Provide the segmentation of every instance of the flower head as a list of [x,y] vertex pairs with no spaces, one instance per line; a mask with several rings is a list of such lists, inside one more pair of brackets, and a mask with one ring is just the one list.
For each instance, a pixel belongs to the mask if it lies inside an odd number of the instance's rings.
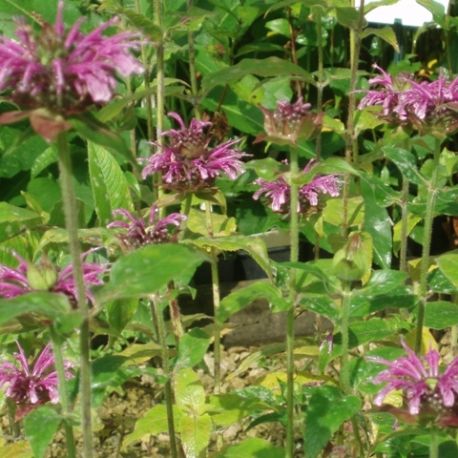
[[117,22],[116,18],[105,23],[86,35],[79,30],[84,19],[79,19],[68,31],[63,24],[64,0],[59,0],[56,20],[54,25],[43,23],[39,30],[35,30],[22,19],[17,19],[16,40],[0,36],[0,91],[7,91],[12,100],[23,109],[48,108],[52,113],[67,114],[81,111],[90,105],[108,102],[113,96],[116,84],[116,74],[126,76],[143,71],[142,67],[130,53],[140,47],[137,35],[129,32],[124,32],[109,36],[103,36],[104,31]]
[[[327,195],[333,197],[337,197],[340,193],[340,182],[336,175],[315,176],[309,183],[308,183],[299,188],[299,193],[298,212],[304,213],[311,207],[317,207],[320,202],[320,196]],[[273,181],[269,181],[259,178],[254,182],[261,187],[253,196],[256,201],[263,196],[269,203],[273,211],[279,213],[289,213],[290,201],[290,186],[287,182],[283,175]],[[309,172],[315,164],[315,161],[310,161],[304,169],[304,172]]]
[[[19,261],[19,266],[15,269],[4,265],[0,265],[0,297],[11,298],[33,291],[40,290],[47,290],[62,293],[68,297],[72,304],[76,304],[77,300],[77,290],[73,274],[73,267],[72,263],[60,270],[44,259],[37,265],[30,264],[20,257],[16,255]],[[102,277],[107,271],[107,266],[95,263],[83,262],[83,277],[86,288],[86,299],[93,302],[94,298],[89,286],[103,285]],[[83,260],[90,252],[89,251],[82,255]]]
[[216,146],[210,146],[212,138],[208,131],[212,123],[193,119],[187,128],[180,116],[176,113],[170,113],[169,116],[176,120],[181,128],[172,129],[162,134],[169,139],[168,144],[150,157],[142,173],[143,178],[155,173],[161,173],[164,187],[171,190],[180,191],[194,191],[199,189],[211,187],[218,176],[226,175],[231,179],[237,178],[244,170],[243,164],[241,160],[246,154],[234,149],[234,146],[239,140],[230,140]]
[[458,392],[458,357],[441,373],[439,368],[440,356],[436,350],[431,350],[423,357],[418,356],[403,340],[402,345],[407,354],[393,361],[390,361],[376,357],[370,358],[372,361],[386,365],[388,368],[377,375],[374,379],[374,383],[385,383],[384,387],[377,395],[374,400],[375,405],[381,406],[386,396],[393,390],[398,390],[402,392],[410,415],[428,414],[438,416],[439,423],[444,422],[444,418],[456,416],[452,414],[456,407]]
[[264,115],[264,128],[267,134],[268,139],[277,143],[290,143],[295,144],[299,138],[309,139],[321,126],[321,115],[316,115],[310,111],[311,104],[303,102],[302,96],[297,101],[293,103],[283,100],[278,102],[275,110],[269,110],[262,107],[260,108]]
[[[38,406],[45,403],[50,402],[54,404],[59,402],[57,373],[54,369],[54,357],[50,345],[45,346],[33,364],[29,365],[27,358],[22,347],[17,342],[18,351],[15,355],[16,363],[5,361],[0,363],[0,387],[4,388],[6,396],[14,401],[17,406],[17,411],[16,416],[19,419]],[[64,360],[65,375],[67,379],[72,378],[71,363]]]
[[369,106],[382,106],[381,116],[389,122],[394,124],[411,126],[419,130],[423,130],[428,127],[440,126],[442,130],[453,131],[457,126],[454,104],[458,103],[458,79],[449,82],[442,74],[436,81],[418,81],[411,75],[401,75],[395,78],[378,66],[374,66],[381,74],[368,81],[372,87],[358,105],[360,109]]
[[110,223],[107,227],[120,229],[118,236],[122,243],[128,248],[135,248],[143,245],[176,241],[179,229],[183,221],[186,221],[186,216],[178,213],[173,213],[161,219],[158,219],[158,209],[153,205],[150,210],[148,219],[138,218],[133,215],[128,210],[122,209],[113,210],[113,216],[120,216],[124,220],[117,220]]

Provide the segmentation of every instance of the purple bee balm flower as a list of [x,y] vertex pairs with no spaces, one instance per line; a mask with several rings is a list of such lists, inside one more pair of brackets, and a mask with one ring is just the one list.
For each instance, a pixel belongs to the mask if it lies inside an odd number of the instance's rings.
[[161,173],[164,187],[168,189],[183,192],[191,192],[199,189],[211,187],[218,176],[225,175],[232,179],[236,179],[244,170],[242,159],[246,154],[233,148],[239,140],[231,140],[214,147],[210,146],[211,137],[207,130],[213,123],[193,119],[187,128],[180,116],[175,112],[168,115],[178,122],[180,129],[172,129],[162,134],[169,139],[168,145],[151,156],[143,170],[142,176],[145,178],[155,173]]
[[158,210],[154,204],[150,210],[147,220],[143,218],[138,218],[133,215],[128,210],[122,209],[113,210],[113,216],[119,216],[125,219],[111,222],[107,227],[120,229],[118,236],[121,241],[126,248],[130,249],[149,244],[169,242],[176,242],[179,229],[182,223],[186,220],[186,216],[178,213],[173,213],[161,219],[158,219]]
[[36,31],[21,19],[17,21],[16,40],[0,36],[0,91],[7,91],[12,100],[24,109],[48,108],[52,113],[68,114],[83,111],[90,105],[106,103],[112,99],[116,85],[116,73],[126,77],[135,73],[140,73],[144,70],[137,60],[131,55],[131,51],[139,48],[138,35],[128,32],[124,32],[109,36],[103,36],[104,31],[117,22],[116,18],[105,23],[86,35],[79,30],[84,19],[80,19],[67,31],[63,22],[64,0],[59,0],[57,16],[54,26],[47,23],[42,24],[40,30]]
[[[38,406],[50,402],[54,404],[59,402],[58,387],[58,381],[57,374],[54,368],[54,357],[50,345],[46,345],[32,365],[29,365],[23,349],[17,342],[18,351],[15,355],[16,363],[5,361],[0,363],[0,385],[5,391],[5,395],[14,401],[17,407],[16,419],[19,419]],[[74,377],[71,370],[72,364],[68,361],[64,361],[65,375],[67,379]]]
[[[340,192],[340,182],[337,176],[333,175],[327,175],[323,176],[316,176],[308,183],[299,188],[299,195],[298,212],[304,213],[311,207],[318,207],[320,196],[327,195],[333,197],[339,196]],[[289,213],[290,193],[290,186],[284,177],[280,176],[279,178],[273,181],[268,181],[260,178],[255,180],[255,184],[259,185],[260,189],[254,193],[253,197],[256,201],[263,196],[269,203],[274,212],[286,214]],[[304,172],[309,172],[315,164],[315,161],[310,161],[304,169]]]
[[374,379],[374,383],[386,383],[385,387],[378,393],[374,400],[375,405],[381,406],[386,396],[393,390],[398,390],[403,393],[410,415],[417,415],[423,413],[430,415],[432,414],[440,415],[441,419],[448,408],[452,414],[458,392],[458,357],[441,373],[439,369],[440,355],[436,350],[431,350],[423,357],[418,356],[402,339],[402,344],[407,354],[393,361],[389,361],[379,357],[370,357],[372,361],[386,365],[388,368],[377,375]]
[[[42,262],[37,265],[30,264],[20,257],[16,255],[20,265],[15,269],[4,265],[0,265],[0,297],[11,298],[34,291],[41,290],[45,290],[62,293],[68,297],[72,304],[76,304],[77,291],[73,275],[73,267],[71,264],[60,270],[58,270],[46,260],[42,260]],[[97,286],[103,284],[102,278],[107,270],[107,266],[94,263],[83,262],[83,276],[86,288],[86,296],[88,301],[93,302],[94,297],[88,286]],[[82,255],[83,260],[91,251],[88,251]]]
[[311,104],[303,102],[302,96],[293,103],[283,100],[278,102],[275,110],[270,110],[260,107],[264,115],[264,128],[267,135],[267,139],[277,143],[290,143],[295,144],[299,138],[303,138],[308,139],[321,128],[322,116],[310,112]]
[[381,116],[389,122],[395,124],[411,126],[419,130],[423,130],[431,126],[438,126],[441,130],[454,131],[457,125],[456,116],[456,104],[458,100],[458,78],[450,82],[442,75],[436,80],[431,82],[425,81],[416,81],[413,75],[401,75],[396,78],[391,77],[388,73],[376,65],[373,67],[379,71],[380,75],[368,81],[376,89],[370,89],[359,105],[360,109],[369,106],[382,106]]

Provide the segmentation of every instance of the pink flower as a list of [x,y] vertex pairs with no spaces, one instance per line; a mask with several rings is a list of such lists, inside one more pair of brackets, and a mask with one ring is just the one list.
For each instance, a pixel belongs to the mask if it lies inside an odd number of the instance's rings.
[[[47,290],[65,294],[74,305],[76,302],[76,287],[73,275],[73,267],[71,264],[60,270],[53,266],[47,260],[43,260],[37,265],[30,264],[20,257],[16,256],[20,262],[16,269],[0,264],[0,297],[11,298],[33,291],[42,290]],[[87,300],[93,302],[94,298],[89,286],[96,286],[104,284],[101,278],[106,272],[107,266],[94,263],[83,262],[83,276],[86,288],[86,292]],[[82,255],[83,260],[90,252],[89,251]]]
[[418,356],[402,339],[402,345],[407,355],[391,361],[376,357],[369,358],[373,361],[389,367],[374,378],[374,383],[385,383],[385,387],[378,393],[374,400],[375,405],[381,406],[386,396],[393,390],[398,390],[403,393],[410,415],[417,415],[423,412],[428,413],[433,412],[442,415],[445,407],[452,409],[455,405],[458,392],[458,358],[454,359],[450,365],[441,374],[439,369],[440,355],[436,350],[430,350],[423,358]]
[[[327,195],[333,197],[339,196],[340,192],[340,182],[336,175],[326,175],[324,176],[316,176],[311,182],[304,185],[299,189],[299,197],[298,212],[304,213],[311,207],[319,206],[320,196]],[[273,211],[279,213],[289,213],[290,197],[290,186],[284,177],[280,176],[279,178],[273,181],[268,181],[260,178],[254,181],[261,188],[254,193],[253,197],[256,201],[263,196],[270,204]],[[310,161],[304,169],[304,173],[310,171],[315,164],[315,161]]]
[[116,85],[116,73],[126,77],[134,73],[141,73],[144,69],[130,53],[139,48],[138,35],[128,32],[124,32],[109,36],[103,36],[104,31],[117,22],[116,18],[105,23],[86,35],[79,30],[84,19],[80,19],[67,31],[63,22],[64,0],[59,0],[57,17],[54,26],[45,23],[38,32],[20,18],[17,22],[16,40],[0,36],[0,91],[8,91],[11,99],[21,107],[26,109],[47,108],[54,113],[69,114],[82,111],[89,105],[109,102],[113,96]]
[[[0,387],[5,388],[5,395],[16,403],[18,409],[16,416],[18,420],[29,412],[40,405],[49,402],[55,404],[59,402],[57,373],[54,369],[54,357],[50,345],[46,345],[33,364],[29,365],[23,349],[17,342],[19,352],[15,354],[16,363],[5,361],[0,364]],[[72,366],[70,362],[64,361],[66,379],[74,377],[71,370]]]
[[413,75],[400,75],[395,79],[378,66],[374,66],[381,74],[368,81],[373,87],[360,102],[359,108],[378,105],[382,107],[381,116],[389,122],[402,125],[409,125],[422,131],[425,127],[436,125],[448,131],[454,130],[457,126],[454,104],[458,103],[458,79],[449,82],[442,74],[437,80],[431,82],[425,81],[416,81]]
[[262,107],[260,108],[264,115],[264,129],[267,134],[267,139],[277,143],[290,143],[295,144],[299,138],[309,138],[318,131],[321,127],[322,116],[310,112],[311,104],[303,102],[302,96],[294,103],[284,100],[278,102],[275,110],[269,110]]
[[168,189],[183,192],[189,192],[213,186],[215,178],[225,174],[231,179],[235,179],[245,170],[241,160],[246,154],[232,148],[239,140],[230,140],[214,147],[210,146],[212,138],[208,131],[212,123],[193,119],[187,128],[180,116],[176,112],[168,115],[178,122],[180,129],[172,129],[163,133],[169,140],[168,145],[150,157],[142,173],[143,178],[156,173],[161,173],[164,187]]
[[120,229],[118,237],[127,248],[135,248],[143,245],[176,241],[179,229],[183,221],[187,220],[185,216],[178,213],[172,213],[158,221],[158,209],[153,205],[150,210],[148,219],[138,218],[128,211],[124,209],[118,209],[113,211],[113,216],[119,216],[125,219],[111,222],[107,227]]

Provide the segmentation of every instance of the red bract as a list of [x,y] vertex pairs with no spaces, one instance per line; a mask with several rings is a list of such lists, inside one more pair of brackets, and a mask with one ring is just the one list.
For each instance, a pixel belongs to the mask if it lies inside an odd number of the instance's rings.
[[158,218],[158,209],[153,205],[150,210],[148,218],[135,217],[132,213],[125,209],[118,209],[113,211],[113,216],[119,216],[125,219],[111,222],[107,227],[120,229],[118,236],[122,243],[128,248],[135,248],[143,245],[176,241],[179,229],[183,221],[186,221],[186,216],[178,213],[173,213],[161,219]]
[[[33,409],[48,402],[55,404],[59,402],[57,373],[54,369],[54,357],[50,345],[47,345],[36,359],[32,365],[29,365],[27,358],[22,347],[17,343],[19,352],[14,355],[17,363],[12,363],[8,361],[0,363],[0,386],[5,389],[5,395],[16,403],[17,407],[17,411],[16,415],[17,419],[21,418]],[[71,369],[73,365],[69,362],[64,360],[65,376],[68,380],[73,377]]]
[[[299,195],[298,212],[303,213],[307,211],[310,207],[318,207],[320,196],[327,195],[333,197],[339,196],[340,192],[340,182],[337,176],[333,175],[326,175],[324,176],[316,176],[310,182],[299,188]],[[289,213],[290,199],[290,186],[284,177],[280,176],[279,178],[273,181],[268,181],[260,178],[254,182],[261,187],[252,197],[256,200],[264,196],[269,203],[274,212],[283,213]],[[308,165],[304,168],[304,172],[310,171],[316,163],[311,160]]]
[[58,4],[58,12],[54,26],[44,23],[39,30],[35,30],[21,19],[17,21],[16,40],[0,36],[0,91],[7,91],[11,99],[21,107],[26,109],[47,108],[53,113],[68,114],[84,110],[89,105],[108,102],[113,96],[116,84],[116,73],[125,76],[142,72],[143,68],[130,53],[139,48],[138,35],[128,32],[119,33],[111,36],[103,36],[104,31],[117,22],[116,18],[103,24],[88,34],[84,34],[79,30],[84,19],[80,19],[67,31],[63,22],[64,1],[60,0]]
[[212,138],[208,131],[212,123],[193,119],[187,128],[180,116],[175,113],[168,114],[179,123],[181,129],[172,129],[162,134],[169,139],[168,145],[149,158],[147,164],[143,170],[142,176],[145,178],[155,173],[161,173],[164,187],[168,189],[183,192],[190,192],[213,186],[215,178],[225,174],[231,179],[235,179],[245,170],[241,158],[247,155],[233,148],[239,140],[230,140],[214,147],[210,146]]

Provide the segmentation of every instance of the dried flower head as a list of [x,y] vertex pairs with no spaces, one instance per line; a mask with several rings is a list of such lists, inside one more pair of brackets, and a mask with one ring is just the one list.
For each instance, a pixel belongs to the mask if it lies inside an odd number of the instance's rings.
[[284,100],[277,103],[276,109],[272,111],[262,107],[260,108],[264,115],[264,129],[267,135],[267,139],[276,143],[284,143],[295,144],[299,138],[310,139],[321,127],[322,119],[322,115],[315,114],[310,110],[311,104],[303,102],[302,96],[296,102],[292,103]]
[[[16,255],[20,265],[15,269],[4,265],[0,265],[0,297],[11,298],[34,291],[41,290],[45,290],[62,293],[68,297],[72,304],[76,304],[77,291],[73,274],[73,266],[70,264],[61,270],[57,268],[44,259],[37,265],[29,263],[20,257]],[[107,266],[95,263],[83,262],[83,276],[86,289],[86,299],[93,302],[94,298],[89,286],[97,286],[103,284],[102,278],[107,270]],[[83,260],[92,251],[88,251],[81,256]]]
[[358,105],[360,109],[369,106],[382,106],[380,115],[388,122],[399,125],[409,126],[421,131],[437,126],[449,133],[457,128],[456,113],[456,104],[458,100],[458,79],[449,82],[442,74],[436,81],[416,81],[413,75],[400,75],[394,78],[378,66],[373,65],[381,74],[368,81],[372,87]]
[[[299,192],[298,212],[304,213],[312,207],[318,207],[320,200],[320,196],[326,196],[337,197],[340,193],[340,181],[336,175],[315,176],[309,183],[300,187]],[[279,213],[287,214],[290,210],[290,186],[283,175],[273,181],[268,181],[261,178],[255,180],[255,184],[259,185],[260,189],[254,193],[253,198],[257,200],[263,197],[268,201],[273,211]],[[304,169],[304,172],[308,172],[316,165],[315,161],[310,161]]]
[[[17,342],[18,351],[15,355],[16,363],[5,361],[0,363],[0,385],[5,391],[5,395],[14,401],[17,407],[16,415],[16,419],[20,419],[33,409],[48,402],[55,404],[59,402],[57,373],[54,368],[54,357],[50,345],[45,346],[42,351],[35,360],[33,364],[29,365],[23,349]],[[74,377],[71,370],[72,364],[68,361],[64,361],[65,375],[67,379]]]
[[172,129],[163,133],[168,139],[168,144],[150,157],[142,173],[143,178],[156,173],[161,173],[164,187],[168,189],[183,192],[189,192],[213,186],[215,180],[218,176],[226,175],[231,179],[235,179],[245,170],[241,158],[247,155],[233,148],[239,140],[230,140],[216,146],[210,146],[213,137],[207,132],[212,123],[193,119],[187,127],[177,113],[170,113],[169,116],[176,120],[180,127],[179,129]]
[[458,426],[458,408],[457,404],[458,388],[458,357],[453,360],[442,373],[439,368],[440,356],[436,350],[431,350],[423,357],[418,356],[403,340],[402,345],[407,354],[391,361],[376,357],[371,357],[370,360],[387,366],[387,369],[378,374],[374,379],[374,384],[384,383],[385,387],[378,393],[374,400],[375,405],[381,406],[386,396],[393,390],[401,391],[410,415],[419,415],[435,419],[439,424],[451,426]]
[[[118,21],[115,17],[86,35],[79,30],[84,19],[80,19],[67,31],[63,22],[64,0],[59,0],[56,20],[54,25],[42,23],[38,31],[21,19],[17,19],[16,40],[4,36],[0,37],[0,92],[6,92],[8,97],[23,110],[33,110],[21,113],[23,117],[30,116],[33,127],[46,139],[53,140],[55,135],[46,131],[51,127],[58,132],[69,128],[62,118],[85,110],[93,104],[102,104],[111,100],[115,91],[117,74],[126,77],[135,73],[140,73],[144,70],[137,60],[132,56],[131,51],[139,48],[138,35],[130,32],[122,32],[108,37],[102,34]],[[4,123],[16,122],[21,119],[21,115],[8,113],[0,119]]]
[[124,220],[117,220],[110,223],[107,227],[110,228],[119,229],[117,235],[124,246],[128,249],[136,248],[143,245],[168,242],[174,242],[177,240],[179,228],[187,217],[179,213],[173,213],[159,220],[159,211],[154,204],[150,210],[147,219],[140,217],[135,217],[132,213],[125,209],[118,209],[113,211],[113,216],[120,216]]

